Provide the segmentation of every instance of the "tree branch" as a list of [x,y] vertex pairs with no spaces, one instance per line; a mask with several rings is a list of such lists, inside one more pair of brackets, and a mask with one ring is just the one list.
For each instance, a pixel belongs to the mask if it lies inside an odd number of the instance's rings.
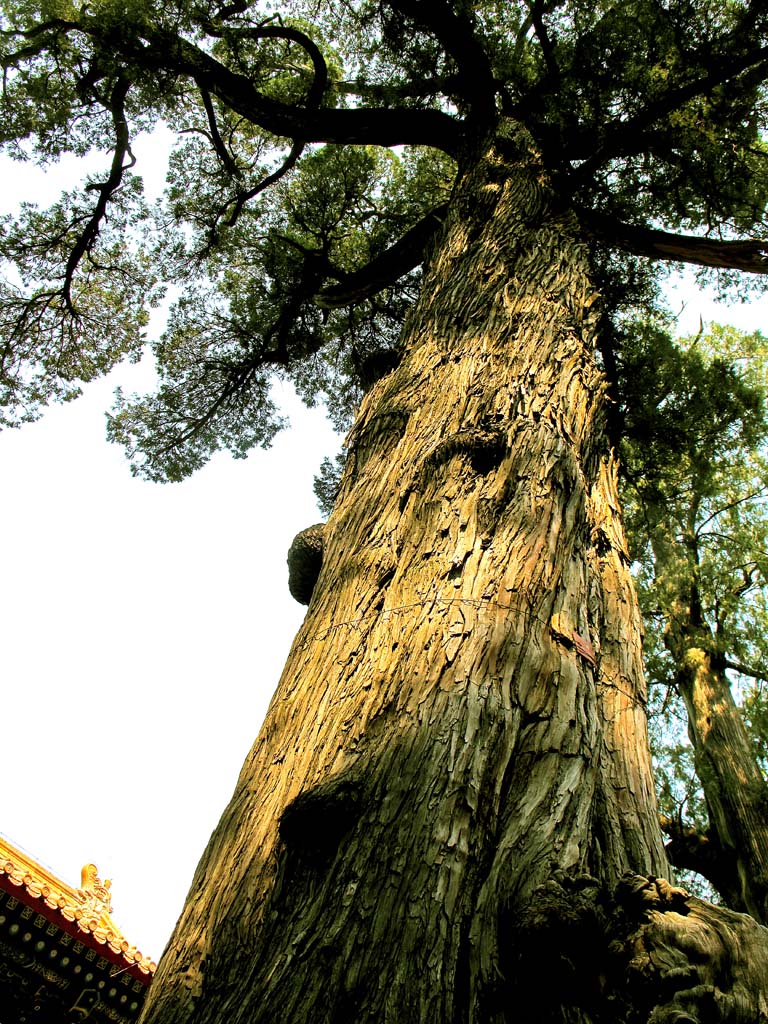
[[[278,38],[296,42],[309,54],[313,64],[314,76],[304,104],[307,111],[316,111],[322,101],[328,78],[327,65],[321,51],[310,37],[300,30],[283,26],[262,26],[257,28],[248,28],[225,34],[253,39]],[[285,175],[297,162],[305,147],[304,141],[295,140],[288,155],[279,168],[265,177],[250,189],[240,190],[228,206],[232,205],[232,211],[226,222],[230,227],[236,223],[245,204]],[[218,131],[210,98],[206,90],[200,86],[210,125],[214,147],[230,173],[240,177],[238,170],[225,147]],[[210,32],[217,33],[215,26],[209,26]]]
[[644,225],[628,224],[608,215],[596,211],[576,208],[584,233],[594,240],[634,254],[657,259],[687,263],[707,267],[730,269],[759,274],[768,274],[768,240],[745,240],[727,241],[673,233],[650,228]]
[[448,207],[447,203],[432,210],[390,247],[359,270],[348,275],[337,285],[324,289],[318,293],[316,301],[321,308],[333,309],[359,302],[374,295],[423,262],[426,248],[445,219]]
[[722,514],[747,502],[760,498],[766,498],[768,491],[768,486],[764,486],[755,491],[752,491],[719,507],[709,514],[698,526],[695,531],[697,536],[702,536],[705,529],[712,521]]
[[723,663],[725,668],[736,672],[742,675],[759,680],[764,682],[768,682],[768,673],[760,669],[745,665],[728,658],[724,658]]
[[269,38],[277,38],[298,43],[307,53],[313,64],[314,76],[304,104],[307,109],[314,110],[319,107],[328,82],[328,72],[325,58],[316,43],[303,31],[289,26],[277,25],[264,25],[256,27],[239,27],[235,29],[220,30],[214,23],[205,23],[206,30],[211,34],[232,40],[243,39],[259,40]]
[[465,14],[457,11],[458,5],[439,0],[389,0],[390,6],[412,20],[437,39],[456,66],[458,72],[457,84],[473,115],[483,123],[491,123],[495,117],[496,84],[492,67],[485,49],[476,37],[471,19]]
[[[461,123],[452,116],[437,110],[425,108],[387,109],[361,107],[348,109],[312,109],[273,100],[259,92],[247,76],[232,71],[205,51],[173,32],[145,25],[140,29],[144,41],[126,39],[123,44],[124,56],[145,69],[171,71],[191,78],[236,113],[274,135],[304,142],[390,146],[413,144],[434,147],[452,155],[456,154],[461,138]],[[96,18],[84,18],[79,27],[97,40],[101,38],[103,29]],[[274,35],[288,31],[274,26]],[[265,32],[267,28],[253,31]]]
[[651,126],[697,96],[711,93],[716,87],[732,81],[740,75],[751,70],[750,84],[757,84],[768,76],[768,46],[764,46],[743,55],[740,60],[733,54],[725,53],[718,59],[697,53],[693,59],[699,66],[708,68],[707,73],[681,86],[668,90],[628,119],[607,124],[602,132],[603,142],[574,172],[574,178],[584,181],[590,179],[598,168],[616,157],[634,155],[642,151],[647,144],[646,131]]
[[236,223],[245,204],[285,175],[297,162],[305,147],[305,142],[294,142],[292,148],[280,167],[265,177],[250,189],[239,192],[232,203],[233,209],[226,221],[227,226],[232,226]]
[[[72,248],[65,269],[62,293],[66,305],[70,312],[75,312],[71,298],[71,287],[74,275],[84,255],[89,252],[95,242],[111,196],[121,185],[124,172],[136,162],[130,149],[130,141],[124,105],[131,83],[121,75],[114,84],[110,99],[110,105],[115,133],[115,141],[114,154],[109,174],[105,182],[89,184],[88,190],[98,192],[99,196],[94,210]],[[128,164],[123,163],[126,153],[131,158]]]
[[[4,37],[11,38],[19,36],[27,39],[31,39],[43,36],[49,32],[65,32],[80,28],[79,23],[66,20],[67,19],[54,18],[35,25],[31,28],[26,30],[18,28],[10,29],[0,29],[0,37]],[[47,43],[47,40],[42,43],[43,49]],[[41,51],[34,50],[32,56]]]
[[447,74],[443,76],[435,76],[419,78],[414,75],[406,82],[388,80],[384,82],[365,83],[352,80],[334,80],[334,88],[338,92],[380,102],[385,102],[393,97],[402,100],[417,99],[426,95],[454,95],[460,90],[459,79],[456,74]]
[[226,146],[220,134],[210,94],[205,88],[198,83],[199,90],[208,121],[209,127],[208,137],[225,170],[234,177],[242,177],[235,161]]
[[[670,862],[674,867],[695,872],[706,878],[731,906],[740,906],[739,896],[740,888],[735,873],[735,864],[731,864],[714,836],[700,831],[683,823],[682,819],[661,815],[660,820],[661,830],[670,840],[664,847]],[[733,897],[737,899],[736,905],[732,901]]]
[[547,74],[550,81],[556,83],[560,81],[561,73],[555,57],[553,44],[543,19],[546,8],[545,0],[534,0],[533,4],[529,6],[530,19],[541,47],[542,53],[547,70]]

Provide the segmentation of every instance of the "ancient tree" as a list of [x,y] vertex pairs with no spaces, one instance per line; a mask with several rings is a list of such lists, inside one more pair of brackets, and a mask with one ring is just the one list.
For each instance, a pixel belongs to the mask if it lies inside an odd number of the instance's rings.
[[[145,1009],[145,1022],[418,1022],[766,1020],[768,934],[753,918],[695,900],[669,884],[648,752],[640,622],[617,494],[621,346],[631,313],[652,308],[659,266],[671,260],[757,277],[766,270],[763,220],[768,174],[762,134],[768,73],[768,11],[750,0],[483,2],[288,3],[277,11],[249,3],[63,3],[3,3],[3,140],[18,158],[107,149],[106,168],[47,212],[28,207],[3,232],[2,255],[20,268],[2,295],[3,395],[7,421],[21,421],[142,346],[143,309],[169,280],[182,288],[156,353],[160,378],[154,396],[119,396],[109,430],[130,449],[135,471],[154,479],[179,479],[221,445],[240,456],[279,428],[267,387],[276,372],[349,425],[346,463],[331,517],[309,540],[320,572],[302,587],[310,605],[258,738],[201,863]],[[144,209],[131,139],[160,118],[180,133],[163,209]]]

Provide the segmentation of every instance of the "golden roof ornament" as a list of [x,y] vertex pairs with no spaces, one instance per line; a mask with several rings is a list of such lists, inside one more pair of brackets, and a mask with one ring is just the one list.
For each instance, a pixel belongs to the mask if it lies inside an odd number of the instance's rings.
[[85,864],[81,872],[81,888],[76,890],[76,899],[83,905],[83,909],[89,911],[99,920],[103,915],[112,913],[110,886],[112,881],[108,879],[103,882],[99,878],[97,869],[94,864]]

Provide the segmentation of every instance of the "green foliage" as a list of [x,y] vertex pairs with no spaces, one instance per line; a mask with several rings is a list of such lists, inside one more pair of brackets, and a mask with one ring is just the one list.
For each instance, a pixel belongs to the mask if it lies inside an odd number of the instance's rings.
[[[721,496],[722,473],[730,468],[735,455],[754,450],[766,434],[763,381],[756,381],[754,364],[749,377],[736,365],[737,345],[743,338],[731,328],[715,327],[711,335],[675,342],[662,323],[647,321],[623,325],[618,356],[623,412],[624,472],[641,498],[644,515],[667,514],[672,501],[675,507],[675,520],[681,523],[701,511],[709,515],[709,507],[701,508],[702,501]],[[754,361],[761,353],[762,335],[756,334],[742,342]]]
[[[1,229],[0,260],[14,267],[0,296],[2,422],[12,425],[37,416],[48,401],[72,398],[83,382],[142,352],[147,312],[170,285],[180,294],[164,337],[153,345],[160,379],[156,394],[118,398],[109,433],[132,453],[134,470],[153,479],[180,479],[222,446],[239,457],[254,444],[268,444],[279,425],[269,400],[269,381],[279,374],[293,381],[306,402],[326,401],[337,424],[347,423],[368,382],[370,365],[392,363],[406,309],[417,292],[424,252],[408,232],[448,200],[458,164],[484,144],[499,112],[522,121],[541,152],[556,190],[578,211],[719,237],[763,235],[768,187],[768,156],[765,147],[768,11],[746,0],[635,0],[622,4],[576,0],[416,4],[408,0],[213,4],[209,2],[3,0],[0,16],[0,55],[5,73],[0,103],[0,148],[13,158],[50,164],[64,154],[102,154],[104,173],[44,211],[27,206]],[[596,259],[609,314],[625,321],[628,307],[652,305],[658,272],[631,256],[597,248]],[[178,133],[164,198],[152,212],[144,206],[133,167],[132,139],[162,121]],[[323,301],[323,292],[365,278],[344,308]],[[403,239],[405,256],[384,273],[385,253]]]
[[715,327],[710,335],[675,343],[661,326],[637,325],[627,337],[619,359],[623,384],[625,507],[634,556],[652,576],[657,605],[669,609],[684,589],[679,579],[692,579],[695,573],[712,630],[717,631],[743,607],[743,596],[762,584],[768,570],[765,539],[768,471],[761,447],[768,432],[764,400],[766,366],[765,339],[758,333],[745,336],[730,328]]
[[696,776],[692,749],[685,736],[686,716],[679,700],[672,692],[655,688],[652,692],[650,715],[651,738],[654,755],[654,769],[658,785],[659,807],[661,814],[674,819],[680,818],[703,833],[709,825],[702,792]]
[[320,469],[315,478],[313,487],[317,500],[318,508],[323,516],[329,516],[333,508],[338,494],[342,471],[345,461],[345,453],[340,453],[332,460],[326,457],[322,462]]
[[[759,679],[745,690],[743,708],[745,719],[747,723],[754,743],[756,756],[763,772],[768,775],[768,688],[764,679]],[[766,623],[766,610],[763,606],[763,613],[762,624]]]
[[47,212],[25,204],[15,224],[6,217],[0,226],[0,260],[15,264],[16,274],[0,282],[0,334],[6,346],[0,368],[0,424],[13,426],[36,418],[50,399],[69,400],[80,394],[80,384],[103,375],[123,358],[138,359],[143,346],[148,307],[155,306],[161,295],[152,263],[132,238],[130,224],[133,212],[141,207],[140,183],[135,178],[113,205],[110,224],[102,230],[98,255],[86,253],[77,276],[67,281],[67,259],[90,215],[87,202],[74,195],[65,196]]
[[[256,211],[246,207],[233,225],[218,218],[204,167],[175,155],[171,167],[174,220],[160,224],[155,260],[173,280],[189,282],[171,309],[168,325],[160,340],[152,345],[160,381],[157,393],[143,398],[120,395],[108,425],[108,436],[128,447],[134,471],[152,480],[179,480],[201,466],[220,447],[241,458],[256,444],[268,444],[281,424],[268,397],[270,374],[278,373],[292,382],[309,406],[323,399],[340,430],[347,425],[363,391],[356,371],[361,359],[383,349],[395,349],[413,286],[378,295],[374,301],[327,313],[312,301],[329,265],[339,276],[353,271],[383,251],[393,236],[407,228],[420,203],[434,203],[442,181],[434,162],[415,151],[398,156],[370,148],[322,148],[307,153],[292,179],[275,184]],[[205,159],[197,139],[184,146]]]
[[[766,31],[755,4],[712,2],[658,4],[655,0],[640,0],[631,4],[585,3],[558,4],[549,62],[559,69],[539,101],[547,123],[559,123],[563,135],[594,136],[585,162],[590,172],[596,148],[609,157],[589,185],[593,202],[618,213],[660,219],[669,226],[691,228],[702,224],[711,230],[719,223],[747,230],[764,217],[766,190],[766,156],[760,133],[765,126],[765,97],[762,72],[721,78],[743,63],[750,68],[754,34]],[[625,139],[611,138],[611,129],[619,125]],[[708,79],[708,87],[697,91],[695,81]],[[583,181],[586,177],[583,166],[575,174]]]

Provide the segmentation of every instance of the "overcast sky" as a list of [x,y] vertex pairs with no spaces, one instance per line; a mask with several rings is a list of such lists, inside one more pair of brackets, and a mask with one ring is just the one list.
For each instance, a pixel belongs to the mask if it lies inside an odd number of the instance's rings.
[[[149,484],[132,478],[121,450],[104,440],[104,415],[118,381],[129,391],[140,386],[147,373],[141,366],[120,368],[74,403],[52,408],[39,423],[0,434],[0,529],[4,541],[0,585],[1,661],[4,733],[0,749],[0,831],[75,886],[83,863],[95,862],[103,878],[111,878],[115,921],[131,943],[158,959],[180,910],[196,863],[232,791],[241,764],[255,736],[304,610],[288,596],[285,557],[294,534],[318,519],[311,482],[324,455],[335,453],[339,443],[320,411],[304,411],[288,391],[280,394],[295,427],[279,435],[271,448],[239,462],[221,454],[188,482],[170,485]],[[699,316],[768,331],[768,302],[724,309],[687,287],[674,298],[684,332],[697,330]],[[5,196],[40,198],[73,180],[67,168],[44,178],[27,165],[12,171],[2,163]]]

